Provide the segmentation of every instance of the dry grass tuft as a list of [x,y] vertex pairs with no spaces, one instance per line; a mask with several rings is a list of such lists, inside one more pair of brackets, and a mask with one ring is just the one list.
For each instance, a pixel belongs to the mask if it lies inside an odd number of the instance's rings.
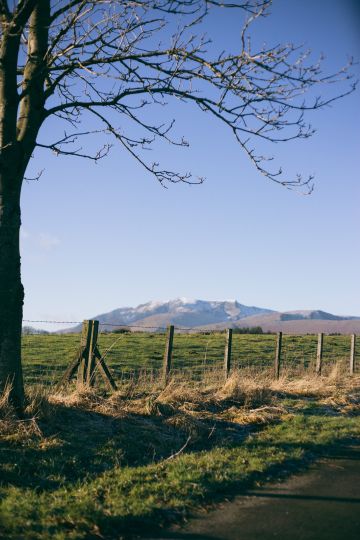
[[279,418],[287,413],[287,409],[283,406],[267,405],[266,405],[252,409],[233,407],[223,412],[223,418],[240,425],[252,425],[265,424]]
[[340,394],[345,395],[352,389],[359,390],[360,386],[360,377],[351,378],[342,376],[337,366],[335,366],[328,376],[307,375],[297,379],[285,379],[271,382],[271,389],[283,392],[293,393],[303,397],[313,397],[317,398]]
[[234,372],[221,388],[216,393],[216,398],[221,401],[235,401],[246,408],[263,406],[265,404],[271,403],[273,396],[268,379],[259,377],[257,378],[246,378],[242,377],[240,372]]
[[159,439],[155,445],[158,453],[162,438],[175,436],[169,430],[189,435],[193,441],[209,438],[209,426],[230,423],[243,426],[267,423],[288,413],[287,399],[299,399],[298,407],[303,407],[303,399],[315,400],[325,410],[348,413],[354,415],[360,414],[360,377],[345,378],[336,366],[328,376],[307,375],[297,379],[282,376],[279,380],[274,380],[269,376],[245,376],[240,372],[234,372],[224,384],[220,379],[205,386],[172,381],[163,389],[158,383],[154,385],[133,381],[124,383],[118,391],[110,396],[100,395],[94,390],[83,388],[68,394],[64,391],[53,393],[38,388],[30,392],[24,418],[20,420],[9,403],[9,387],[0,397],[0,435],[21,440],[28,438],[44,438],[75,430],[82,436],[86,433],[98,433],[111,437],[111,433],[117,430],[128,438],[137,437],[140,432],[149,438]]
[[[19,419],[18,415],[16,411],[9,401],[9,398],[11,390],[11,386],[8,384],[0,397],[0,436],[7,438],[17,438],[26,439],[34,437],[42,437],[42,433],[37,422],[37,418],[31,413],[30,417],[26,414],[25,418]],[[31,400],[30,404],[31,408],[33,404]]]

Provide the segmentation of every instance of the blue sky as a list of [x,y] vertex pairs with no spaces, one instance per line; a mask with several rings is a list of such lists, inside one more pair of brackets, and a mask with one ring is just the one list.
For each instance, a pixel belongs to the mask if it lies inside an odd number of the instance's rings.
[[[316,173],[316,185],[312,196],[302,196],[277,186],[258,174],[225,127],[189,107],[173,106],[168,114],[177,116],[177,132],[189,139],[192,148],[175,151],[169,147],[160,147],[150,159],[170,162],[207,178],[202,186],[171,185],[165,190],[129,156],[115,146],[110,156],[97,164],[77,159],[56,157],[44,152],[37,152],[29,171],[46,170],[39,181],[25,183],[23,190],[22,270],[25,292],[24,318],[78,321],[122,306],[182,296],[217,300],[236,299],[243,303],[281,310],[318,308],[339,314],[360,314],[359,270],[360,192],[360,96],[358,92],[309,117],[318,132],[310,139],[276,146],[273,150],[278,163],[291,173]],[[314,58],[324,52],[326,69],[333,71],[345,64],[349,55],[360,60],[360,3],[349,0],[274,0],[271,16],[254,26],[254,40],[273,44],[283,41],[302,43],[313,50]],[[236,47],[243,17],[224,12],[222,17],[210,18],[207,29],[224,47]],[[359,65],[352,69],[359,78]],[[50,136],[48,127],[41,138]]]

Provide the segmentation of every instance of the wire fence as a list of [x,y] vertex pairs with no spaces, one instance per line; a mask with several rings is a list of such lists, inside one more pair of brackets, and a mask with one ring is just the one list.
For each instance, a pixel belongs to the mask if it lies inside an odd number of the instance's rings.
[[[164,374],[164,353],[168,338],[167,327],[148,327],[118,324],[100,323],[97,345],[117,384],[137,379],[152,382],[160,382]],[[179,327],[174,328],[174,338],[171,355],[170,377],[176,379],[181,379],[207,383],[224,375],[224,358],[227,335],[225,331],[213,331]],[[26,384],[50,386],[60,381],[63,374],[78,352],[80,343],[80,327],[76,327],[77,332],[52,331],[47,333],[26,328],[22,341],[23,372]],[[241,372],[273,374],[278,335],[274,334],[241,334],[234,331],[231,342],[231,356],[229,362],[229,373],[234,370]],[[282,335],[280,362],[280,373],[295,376],[316,371],[318,353],[318,335]],[[343,373],[349,373],[351,354],[353,358],[353,370],[360,359],[355,347],[352,354],[351,335],[325,335],[321,352],[321,373],[327,376],[335,366]],[[31,321],[31,323],[52,324],[66,324],[66,322],[46,321]],[[67,324],[82,324],[75,321]]]

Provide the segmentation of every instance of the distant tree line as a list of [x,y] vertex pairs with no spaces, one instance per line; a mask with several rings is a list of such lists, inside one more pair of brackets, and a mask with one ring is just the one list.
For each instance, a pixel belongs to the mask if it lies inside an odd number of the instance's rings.
[[23,326],[22,329],[22,334],[24,335],[28,335],[37,334],[42,335],[49,334],[49,332],[45,330],[41,329],[39,329],[29,326]]
[[244,327],[234,328],[233,330],[233,334],[262,334],[264,333],[262,327],[258,326],[253,326],[255,327]]
[[[255,326],[253,327],[244,327],[234,328],[233,331],[234,334],[256,334],[273,333],[271,332],[264,332],[261,326]],[[120,327],[113,329],[106,329],[102,330],[102,333],[112,333],[116,334],[131,333],[135,332],[129,327]],[[208,331],[206,332],[202,332],[206,335],[212,333],[212,331]],[[152,333],[158,333],[162,329],[158,329],[160,330],[151,332]],[[143,330],[139,330],[140,332]],[[196,328],[193,329],[196,330]]]

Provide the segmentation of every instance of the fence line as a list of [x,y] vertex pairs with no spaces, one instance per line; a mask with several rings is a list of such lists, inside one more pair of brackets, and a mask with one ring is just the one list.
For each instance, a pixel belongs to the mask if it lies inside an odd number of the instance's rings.
[[[184,328],[171,325],[166,333],[137,332],[120,334],[115,337],[113,333],[100,333],[97,337],[98,354],[96,358],[85,354],[86,372],[82,371],[82,383],[92,384],[97,374],[109,368],[115,381],[128,379],[149,377],[165,384],[172,378],[186,377],[192,380],[201,381],[212,377],[215,373],[224,380],[235,370],[249,370],[255,373],[273,373],[277,379],[284,372],[295,374],[309,372],[326,375],[336,362],[341,364],[341,370],[351,375],[355,375],[359,353],[356,348],[356,336],[311,335],[277,334],[241,334],[229,329],[225,331],[213,331],[185,333]],[[61,379],[61,373],[65,373],[71,358],[79,347],[79,334],[50,333],[46,335],[28,334],[23,336],[24,379],[31,383],[53,384]],[[149,327],[158,329],[163,327]]]
[[[121,322],[117,323],[108,323],[99,321],[99,326],[103,326],[120,329],[125,328],[133,329],[132,328],[155,330],[160,330],[167,331],[168,326],[163,327],[161,326],[153,326],[134,324],[126,324]],[[174,326],[173,324],[175,330],[181,331],[185,331],[197,333],[205,332],[209,333],[216,332],[224,332],[224,329],[212,330],[206,327],[192,327]],[[23,322],[34,324],[69,324],[82,325],[84,321],[64,321],[42,320],[33,320],[23,319]],[[70,333],[70,329],[68,329],[69,334]],[[62,332],[61,330],[58,332]]]

